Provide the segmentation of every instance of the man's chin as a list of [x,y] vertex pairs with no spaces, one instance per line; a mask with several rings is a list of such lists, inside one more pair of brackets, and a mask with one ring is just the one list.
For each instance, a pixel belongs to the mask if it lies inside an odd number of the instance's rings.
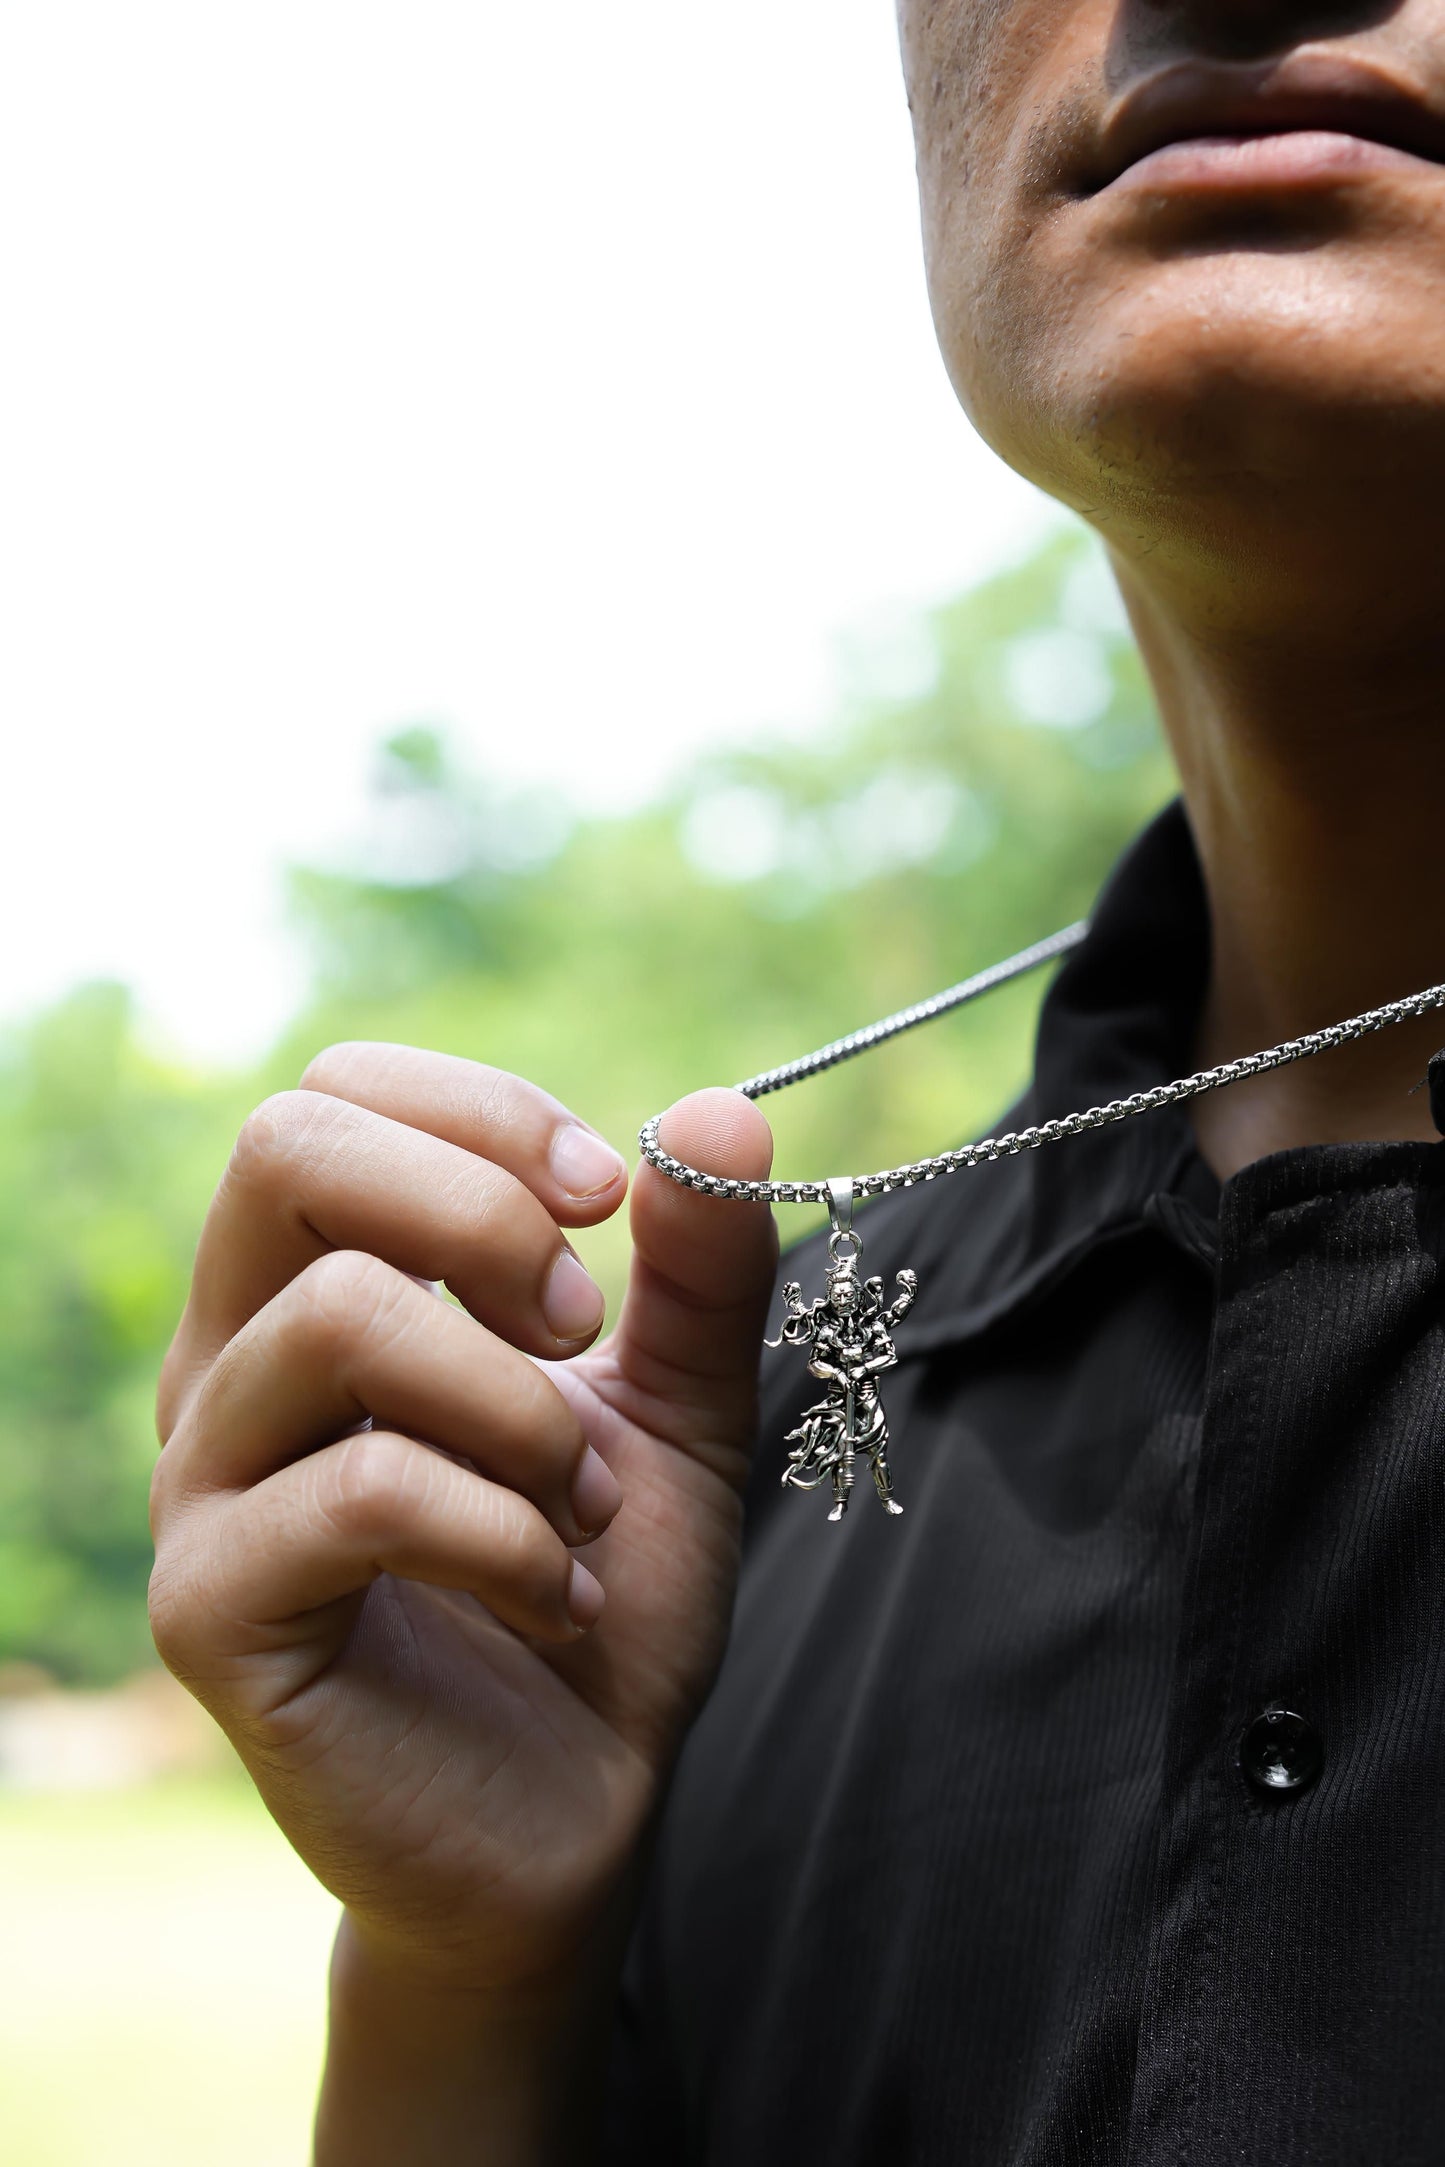
[[1081,296],[1069,320],[1003,389],[1001,372],[988,371],[990,391],[968,404],[977,425],[1001,453],[1039,485],[1084,509],[1101,487],[1229,500],[1235,513],[1248,512],[1262,488],[1323,503],[1346,487],[1370,494],[1404,488],[1414,500],[1445,485],[1445,306],[1419,283],[1406,295],[1330,278],[1319,262],[1247,254],[1141,267],[1091,310]]

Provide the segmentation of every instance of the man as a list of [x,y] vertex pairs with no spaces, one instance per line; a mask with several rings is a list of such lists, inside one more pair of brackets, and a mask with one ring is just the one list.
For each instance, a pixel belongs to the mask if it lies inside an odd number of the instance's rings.
[[[408,1050],[337,1047],[249,1124],[214,1205],[162,1391],[155,1622],[162,1651],[230,1730],[279,1822],[344,1904],[317,2146],[321,2164],[588,2161],[1006,2165],[1438,2161],[1445,2118],[1444,1170],[1423,1076],[1440,1032],[1428,1018],[1202,1100],[884,1201],[861,1218],[871,1268],[920,1274],[887,1392],[904,1518],[858,1513],[831,1529],[779,1480],[810,1381],[787,1348],[755,1389],[775,1262],[768,1214],[637,1177],[633,1279],[617,1330],[590,1353],[602,1305],[559,1231],[614,1211],[625,1179],[608,1147],[530,1086]],[[1258,1049],[1445,978],[1437,873],[1445,630],[1438,594],[1445,435],[1445,0],[903,0],[902,24],[937,326],[963,404],[1002,453],[1097,525],[1108,543],[1178,760],[1184,796],[1127,859],[1046,1006],[1028,1117],[1057,1114]],[[727,1093],[702,1093],[667,1117],[666,1148],[719,1173],[759,1175],[769,1154],[762,1116]],[[472,1316],[432,1300],[415,1279],[447,1278]]]

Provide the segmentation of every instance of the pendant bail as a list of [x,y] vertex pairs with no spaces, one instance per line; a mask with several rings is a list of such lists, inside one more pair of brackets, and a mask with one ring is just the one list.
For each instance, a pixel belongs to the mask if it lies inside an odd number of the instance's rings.
[[836,1257],[842,1247],[850,1247],[855,1255],[861,1253],[862,1242],[852,1225],[856,1185],[851,1177],[840,1177],[828,1180],[828,1208],[831,1225],[829,1244],[830,1254]]

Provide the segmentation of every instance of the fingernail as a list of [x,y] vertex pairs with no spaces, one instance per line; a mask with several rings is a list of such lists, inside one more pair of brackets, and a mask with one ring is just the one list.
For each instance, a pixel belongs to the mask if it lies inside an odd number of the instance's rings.
[[553,1176],[567,1195],[578,1200],[591,1198],[615,1183],[625,1171],[624,1162],[612,1147],[595,1134],[579,1125],[571,1124],[560,1129],[554,1137],[550,1157]]
[[543,1314],[550,1330],[559,1341],[570,1342],[589,1338],[601,1324],[605,1311],[604,1296],[573,1251],[565,1248],[559,1256],[548,1279],[542,1298]]
[[576,1524],[583,1533],[590,1536],[599,1533],[612,1521],[623,1502],[623,1493],[613,1474],[599,1454],[589,1446],[578,1471],[571,1492],[571,1505]]
[[577,1560],[573,1560],[568,1595],[568,1608],[572,1621],[579,1631],[585,1631],[596,1623],[602,1612],[605,1602],[605,1592],[600,1582]]

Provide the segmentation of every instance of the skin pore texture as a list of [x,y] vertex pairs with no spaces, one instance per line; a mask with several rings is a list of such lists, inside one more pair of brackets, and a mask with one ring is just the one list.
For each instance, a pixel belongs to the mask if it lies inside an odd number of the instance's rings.
[[[1211,1065],[1445,978],[1445,922],[1437,875],[1436,807],[1445,769],[1445,630],[1441,562],[1445,473],[1445,0],[902,0],[899,19],[917,143],[928,273],[941,345],[961,403],[1002,456],[1097,527],[1107,546],[1160,703],[1205,871],[1213,926],[1212,973],[1194,1060]],[[1438,1015],[1204,1098],[1194,1112],[1201,1147],[1220,1175],[1287,1145],[1435,1135],[1420,1077],[1445,1028]]]

